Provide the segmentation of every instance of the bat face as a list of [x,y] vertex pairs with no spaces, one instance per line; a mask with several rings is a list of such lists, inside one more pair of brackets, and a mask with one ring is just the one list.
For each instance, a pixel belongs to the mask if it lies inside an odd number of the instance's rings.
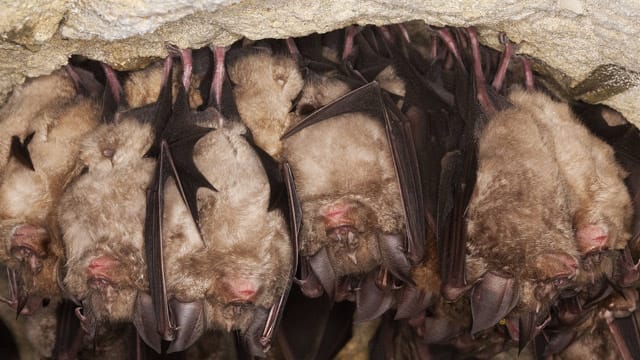
[[79,161],[87,168],[86,173],[75,180],[69,187],[61,199],[58,216],[59,224],[65,245],[68,271],[63,282],[71,295],[82,302],[86,310],[98,320],[130,320],[137,291],[147,289],[144,276],[146,269],[143,259],[143,231],[146,189],[151,178],[155,163],[152,159],[143,158],[152,141],[152,128],[147,124],[142,124],[136,120],[124,118],[118,125],[107,124],[102,125],[89,135],[82,144]]
[[[57,263],[63,256],[62,243],[51,233],[54,208],[65,186],[74,174],[75,164],[81,138],[97,125],[99,114],[98,105],[92,100],[75,96],[75,89],[71,98],[66,91],[67,86],[73,89],[71,82],[63,73],[55,73],[42,80],[34,80],[22,89],[24,96],[33,96],[37,94],[32,86],[49,86],[46,91],[56,93],[58,84],[62,93],[57,97],[42,98],[48,101],[45,106],[37,102],[35,107],[42,106],[30,119],[22,118],[23,113],[16,117],[8,116],[2,120],[11,130],[13,121],[24,121],[23,129],[14,134],[14,141],[19,141],[26,150],[34,169],[32,169],[20,161],[14,154],[15,149],[12,145],[11,155],[4,165],[0,178],[0,258],[12,270],[18,270],[18,276],[21,286],[30,297],[45,297],[60,296],[56,285]],[[28,313],[35,309],[31,307],[39,301],[28,301],[23,313]],[[18,103],[10,103],[10,109]],[[21,112],[18,108],[11,111]]]
[[293,106],[293,102],[303,88],[304,83],[297,64],[292,57],[273,55],[266,51],[256,52],[240,56],[228,66],[228,73],[231,81],[234,85],[233,91],[239,113],[243,121],[252,132],[256,144],[272,156],[277,158],[282,150],[280,137],[290,125],[297,121],[297,116],[290,113]]
[[399,191],[384,128],[380,122],[358,113],[339,116],[314,125],[286,139],[284,155],[291,165],[303,211],[303,219],[301,251],[304,256],[310,256],[316,253],[323,247],[327,248],[331,264],[338,276],[372,270],[380,261],[380,251],[378,247],[378,237],[382,234],[401,234],[404,224]]
[[255,152],[243,136],[246,129],[238,123],[228,123],[202,138],[195,146],[194,157],[197,167],[218,191],[203,189],[198,190],[198,203],[202,241],[198,235],[190,215],[173,185],[169,185],[165,192],[165,238],[167,293],[184,303],[204,298],[204,310],[208,328],[246,330],[253,319],[256,307],[270,308],[284,290],[290,273],[291,251],[286,225],[280,211],[267,211],[269,199],[269,184],[264,170]]

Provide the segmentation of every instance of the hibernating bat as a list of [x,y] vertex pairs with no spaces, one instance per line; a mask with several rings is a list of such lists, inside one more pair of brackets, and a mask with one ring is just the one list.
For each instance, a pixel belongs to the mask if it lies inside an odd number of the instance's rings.
[[[268,347],[281,303],[290,283],[291,249],[283,214],[277,210],[269,211],[270,186],[264,168],[254,148],[250,145],[244,126],[237,122],[227,121],[212,107],[196,113],[189,110],[184,82],[179,87],[179,91],[167,122],[159,126],[151,153],[158,157],[158,163],[147,197],[147,212],[145,222],[145,244],[150,283],[150,295],[140,294],[136,302],[134,322],[144,340],[157,351],[173,352],[186,348],[199,338],[206,329],[240,330],[251,354],[261,355]],[[183,62],[188,61],[187,51],[181,50]]]
[[10,283],[13,299],[9,300],[19,313],[29,313],[35,311],[45,299],[58,299],[61,295],[57,285],[58,268],[64,259],[61,240],[53,235],[55,220],[54,210],[65,185],[75,176],[75,163],[82,138],[96,126],[99,120],[99,104],[97,100],[101,87],[91,75],[82,74],[79,79],[69,75],[78,73],[70,68],[68,73],[62,69],[50,75],[29,81],[22,87],[16,90],[2,112],[0,120],[4,135],[0,137],[0,148],[3,154],[0,177],[0,260],[6,264],[12,274]]
[[[540,93],[519,91],[513,91],[508,98],[514,107],[495,113],[481,135],[478,152],[479,166],[477,182],[467,213],[470,251],[467,269],[470,281],[481,279],[472,296],[472,302],[475,306],[474,331],[491,326],[517,306],[516,313],[528,312],[537,314],[536,323],[540,324],[548,307],[564,288],[570,287],[582,263],[580,256],[608,249],[620,250],[625,247],[630,235],[631,204],[624,182],[625,173],[615,161],[612,149],[591,134],[575,120],[566,104],[559,103]],[[488,297],[498,302],[483,309],[479,300]],[[479,314],[493,313],[490,319]],[[496,305],[496,311],[486,311]]]
[[67,271],[64,281],[65,288],[76,300],[82,303],[83,315],[90,321],[86,326],[95,327],[104,322],[131,322],[137,291],[147,291],[148,285],[145,273],[146,267],[143,254],[143,232],[146,190],[152,178],[155,160],[143,157],[153,142],[153,128],[151,124],[142,122],[132,116],[124,115],[117,124],[103,124],[85,138],[82,143],[79,160],[79,167],[85,167],[85,173],[74,180],[61,198],[58,213],[58,220],[65,246],[67,258]]

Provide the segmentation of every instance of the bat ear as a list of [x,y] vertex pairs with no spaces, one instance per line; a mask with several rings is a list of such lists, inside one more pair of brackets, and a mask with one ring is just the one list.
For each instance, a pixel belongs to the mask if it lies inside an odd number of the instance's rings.
[[480,331],[491,327],[506,316],[516,305],[519,299],[519,292],[516,280],[512,277],[506,275],[502,275],[489,271],[483,275],[483,277],[475,286],[471,292],[471,306],[473,323],[471,333],[472,335]]
[[374,319],[380,316],[388,310],[393,305],[394,301],[392,291],[381,289],[376,283],[377,271],[370,271],[360,284],[360,288],[356,293],[356,301],[357,305],[354,317],[354,322],[357,323]]
[[540,324],[540,313],[532,312],[528,312],[528,313],[521,315],[518,321],[518,341],[519,353],[526,347],[529,342],[537,336],[544,327],[548,324],[551,319],[550,315]]

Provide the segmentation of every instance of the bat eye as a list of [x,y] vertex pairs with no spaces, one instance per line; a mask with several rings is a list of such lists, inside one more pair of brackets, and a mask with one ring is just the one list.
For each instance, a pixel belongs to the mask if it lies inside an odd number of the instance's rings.
[[112,158],[114,155],[116,150],[109,148],[102,150],[102,155],[107,158]]
[[302,104],[298,109],[298,113],[301,115],[308,115],[312,113],[316,110],[316,108],[310,104]]

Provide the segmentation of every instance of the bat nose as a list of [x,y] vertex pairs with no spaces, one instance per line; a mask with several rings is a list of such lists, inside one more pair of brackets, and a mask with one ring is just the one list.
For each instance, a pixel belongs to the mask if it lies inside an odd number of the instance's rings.
[[232,277],[224,280],[224,285],[226,292],[225,296],[228,302],[254,302],[256,299],[261,289],[256,280],[244,277]]
[[357,231],[353,226],[349,225],[343,225],[335,227],[326,229],[326,235],[330,238],[335,241],[342,242],[346,243],[350,249],[354,249],[358,246],[358,242]]
[[579,250],[582,254],[587,254],[589,253],[603,251],[608,249],[608,231],[604,225],[596,225],[590,224],[588,225],[580,226],[576,232],[576,237]]

